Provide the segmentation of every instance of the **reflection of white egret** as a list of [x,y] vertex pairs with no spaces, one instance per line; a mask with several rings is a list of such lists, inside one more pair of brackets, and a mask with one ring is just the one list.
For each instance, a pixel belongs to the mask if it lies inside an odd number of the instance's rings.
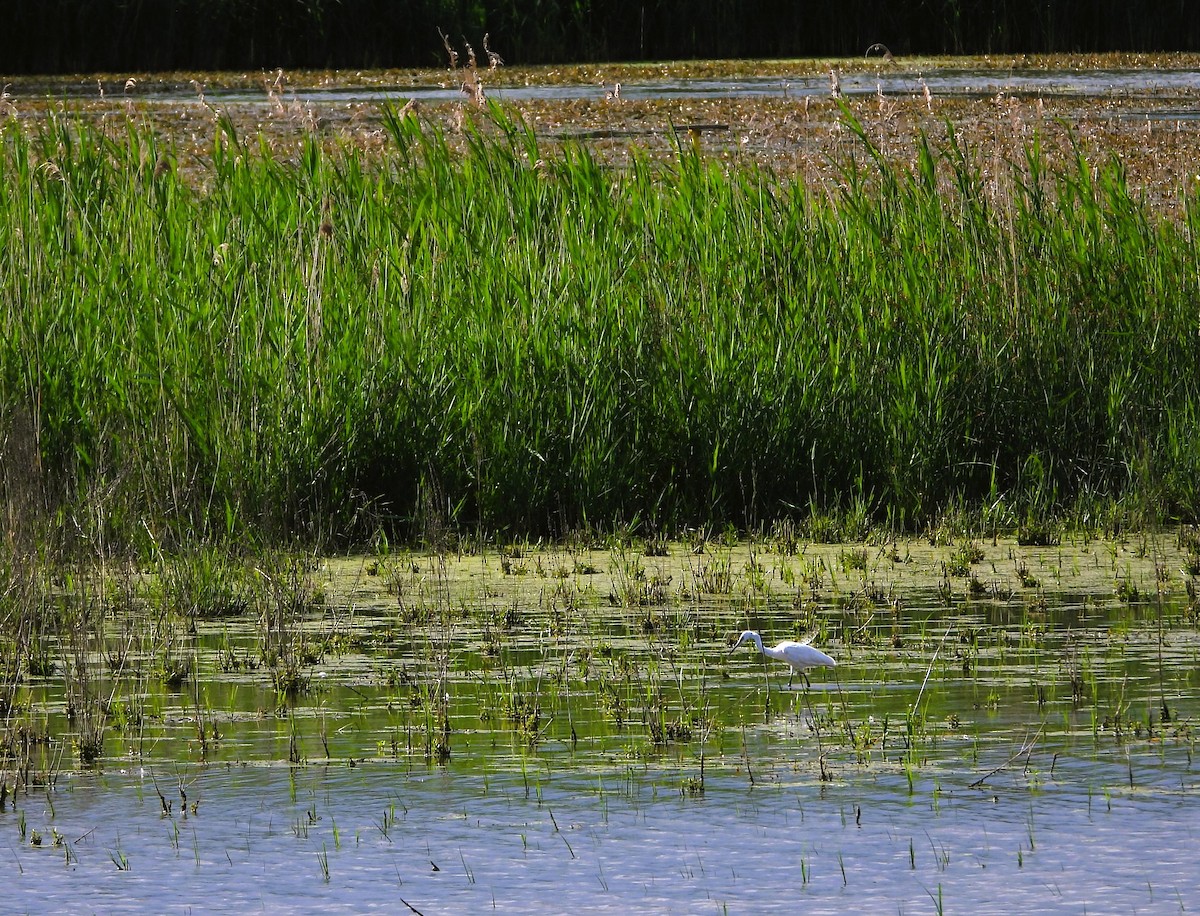
[[773,647],[765,647],[758,632],[746,630],[740,636],[730,653],[747,642],[752,641],[764,656],[787,663],[793,671],[789,679],[789,688],[793,675],[798,672],[804,678],[806,686],[811,686],[806,672],[808,668],[821,667],[836,667],[836,661],[830,656],[809,644],[807,640],[800,642],[789,640],[782,641]]

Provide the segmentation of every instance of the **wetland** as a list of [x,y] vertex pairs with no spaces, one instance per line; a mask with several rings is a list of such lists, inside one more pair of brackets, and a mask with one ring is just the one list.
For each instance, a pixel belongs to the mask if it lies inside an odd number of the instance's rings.
[[[1198,58],[1115,55],[1096,58],[879,59],[330,73],[138,74],[6,79],[0,106],[0,674],[4,720],[0,824],[13,909],[356,911],[402,905],[413,911],[629,912],[1183,910],[1200,892],[1195,862],[1200,440]],[[772,642],[807,637],[839,663],[801,678],[733,641],[747,627]]]
[[[787,531],[751,542],[693,534],[685,543],[517,544],[475,552],[390,551],[331,559],[230,565],[197,590],[195,577],[111,569],[87,588],[114,608],[44,646],[45,667],[12,694],[26,728],[19,786],[0,817],[10,836],[16,906],[172,909],[201,901],[211,908],[355,909],[397,897],[424,914],[489,906],[526,911],[760,911],[869,905],[909,912],[953,908],[1183,909],[1200,886],[1188,852],[1196,815],[1197,533],[1190,528],[1173,534],[1028,546],[1012,540],[868,540],[852,546],[796,542]],[[839,661],[789,688],[785,667],[730,645],[744,626],[774,639],[810,636]],[[89,766],[72,759],[95,740]]]

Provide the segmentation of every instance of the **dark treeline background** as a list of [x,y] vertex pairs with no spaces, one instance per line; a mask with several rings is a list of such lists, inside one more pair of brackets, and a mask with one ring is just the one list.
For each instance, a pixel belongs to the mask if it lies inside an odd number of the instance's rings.
[[348,0],[6,0],[0,30],[0,73],[46,73],[185,69],[426,67],[445,64],[438,28],[462,50],[463,40],[471,42],[482,60],[482,35],[489,31],[493,48],[511,64],[712,58],[860,56],[871,43],[883,42],[896,54],[950,54],[1200,50],[1200,1],[1192,0],[788,0]]

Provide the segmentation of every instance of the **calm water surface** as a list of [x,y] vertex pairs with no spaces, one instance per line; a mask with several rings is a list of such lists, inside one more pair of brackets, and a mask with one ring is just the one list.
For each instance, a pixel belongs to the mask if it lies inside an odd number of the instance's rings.
[[[160,785],[184,776],[189,798],[201,800],[196,815],[164,817],[152,783],[136,773],[71,778],[51,799],[23,799],[20,807],[31,829],[40,827],[48,844],[51,824],[67,839],[61,849],[18,844],[11,811],[0,822],[10,840],[5,872],[9,911],[197,912],[210,911],[402,911],[401,899],[423,913],[505,912],[839,912],[851,907],[877,912],[934,912],[938,898],[948,912],[1180,912],[1200,896],[1200,869],[1195,856],[1200,810],[1194,771],[1179,752],[1133,754],[1137,788],[1095,788],[1096,773],[1063,765],[1034,792],[1006,777],[988,788],[967,789],[968,775],[906,789],[865,770],[846,769],[826,784],[790,772],[783,760],[753,788],[745,780],[711,779],[702,798],[690,798],[656,782],[645,770],[584,779],[543,775],[528,795],[521,780],[408,773],[387,765],[305,769],[233,767],[162,772]],[[802,759],[808,750],[798,741],[793,752]],[[128,870],[113,864],[124,854]]]
[[[839,89],[845,95],[921,96],[927,87],[932,96],[943,98],[979,98],[1002,94],[1012,96],[1090,98],[1160,98],[1173,95],[1194,96],[1200,89],[1200,70],[1163,68],[1018,70],[950,67],[913,70],[899,64],[868,72],[848,72],[839,75]],[[698,99],[779,97],[828,97],[831,90],[830,75],[789,75],[643,79],[622,83],[620,97],[633,100]],[[321,108],[355,103],[415,99],[426,104],[462,100],[461,84],[448,72],[444,80],[430,81],[413,80],[392,85],[336,85],[301,88],[284,85],[280,97]],[[511,102],[603,99],[612,86],[537,81],[535,76],[521,85],[507,84],[505,73],[480,72],[489,97]],[[141,102],[170,107],[195,102],[198,90],[188,84],[144,81],[128,96]],[[95,98],[99,91],[95,78],[22,82],[22,93],[67,98]],[[253,90],[206,87],[204,97],[214,105],[275,105],[278,101],[259,88]],[[109,81],[103,89],[114,105],[122,105],[127,97],[122,81]]]

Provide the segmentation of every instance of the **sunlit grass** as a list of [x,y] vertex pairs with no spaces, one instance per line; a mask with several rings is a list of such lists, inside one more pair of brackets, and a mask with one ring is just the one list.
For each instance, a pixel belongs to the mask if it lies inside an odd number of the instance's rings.
[[20,479],[6,467],[7,493],[29,489],[34,505],[103,521],[85,536],[152,552],[202,540],[297,538],[316,546],[384,534],[440,540],[467,532],[565,533],[580,528],[731,526],[746,530],[795,517],[823,539],[859,538],[870,520],[911,531],[951,518],[983,535],[1010,530],[1052,544],[1062,520],[1099,529],[1195,515],[1199,480],[1196,201],[1190,199],[1184,224],[1152,213],[1127,189],[1119,162],[1086,161],[1051,172],[1033,144],[992,175],[952,138],[926,144],[912,173],[879,157],[863,131],[858,165],[845,165],[841,193],[825,197],[749,163],[732,171],[682,146],[671,163],[637,158],[624,170],[606,168],[582,148],[544,151],[531,131],[494,108],[469,129],[464,152],[414,117],[385,111],[388,149],[372,155],[308,143],[295,159],[279,157],[221,121],[198,179],[183,179],[172,149],[136,123],[114,133],[58,116],[2,128],[0,389],[5,453],[36,456]]

